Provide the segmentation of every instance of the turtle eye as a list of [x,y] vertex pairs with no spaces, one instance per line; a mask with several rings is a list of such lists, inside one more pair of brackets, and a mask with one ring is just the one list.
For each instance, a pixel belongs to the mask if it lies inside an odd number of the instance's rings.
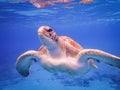
[[47,32],[51,32],[52,30],[53,29],[48,29]]

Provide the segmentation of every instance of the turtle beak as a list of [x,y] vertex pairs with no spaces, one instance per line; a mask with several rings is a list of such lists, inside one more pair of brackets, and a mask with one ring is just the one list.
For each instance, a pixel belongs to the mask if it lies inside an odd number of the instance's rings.
[[38,30],[38,35],[43,35],[49,37],[49,32],[46,32],[49,30],[50,32],[50,28],[52,31],[51,27],[47,26],[41,26]]
[[43,26],[39,28],[38,31],[38,35],[40,35],[44,34],[44,30],[45,26]]

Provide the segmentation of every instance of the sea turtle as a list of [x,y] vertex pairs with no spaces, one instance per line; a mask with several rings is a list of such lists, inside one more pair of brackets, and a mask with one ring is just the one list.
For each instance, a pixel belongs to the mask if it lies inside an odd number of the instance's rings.
[[21,75],[26,77],[27,76],[29,75],[29,71],[30,67],[34,61],[37,62],[39,62],[41,66],[45,69],[50,72],[62,72],[67,73],[71,75],[83,75],[91,70],[92,66],[93,67],[97,68],[97,66],[94,61],[97,60],[95,61],[103,62],[107,64],[115,67],[120,68],[120,57],[115,56],[106,52],[96,49],[85,49],[71,38],[66,36],[58,36],[54,30],[51,27],[47,26],[41,26],[38,30],[38,35],[40,40],[42,44],[42,45],[39,50],[35,51],[36,50],[30,50],[24,53],[17,58],[16,65],[16,69]]

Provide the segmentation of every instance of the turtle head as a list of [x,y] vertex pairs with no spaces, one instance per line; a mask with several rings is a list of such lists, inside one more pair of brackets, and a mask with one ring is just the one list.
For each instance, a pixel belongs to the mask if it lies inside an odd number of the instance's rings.
[[44,45],[48,45],[57,43],[58,41],[58,37],[56,33],[51,27],[47,26],[41,26],[38,30],[38,35],[41,41]]

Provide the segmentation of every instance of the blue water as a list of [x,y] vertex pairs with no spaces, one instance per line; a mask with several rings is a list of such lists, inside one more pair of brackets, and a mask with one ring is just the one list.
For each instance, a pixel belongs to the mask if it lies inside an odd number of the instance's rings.
[[64,35],[68,36],[72,38],[79,43],[85,48],[93,48],[103,50],[110,53],[115,55],[120,56],[120,0],[95,0],[95,2],[86,5],[82,4],[78,4],[68,3],[75,8],[67,8],[61,7],[68,4],[58,4],[54,6],[50,6],[43,8],[37,8],[28,2],[22,3],[9,3],[3,0],[1,0],[0,3],[0,90],[68,90],[66,89],[73,90],[120,90],[120,70],[102,63],[96,63],[99,68],[91,70],[90,72],[83,76],[77,76],[73,77],[65,74],[59,73],[51,73],[47,71],[40,67],[38,63],[34,63],[31,68],[31,73],[29,77],[23,77],[16,72],[15,67],[15,63],[18,56],[24,52],[31,49],[36,50],[40,47],[41,44],[38,38],[37,33],[38,28],[43,25],[48,25],[52,27],[56,31],[58,35]]

